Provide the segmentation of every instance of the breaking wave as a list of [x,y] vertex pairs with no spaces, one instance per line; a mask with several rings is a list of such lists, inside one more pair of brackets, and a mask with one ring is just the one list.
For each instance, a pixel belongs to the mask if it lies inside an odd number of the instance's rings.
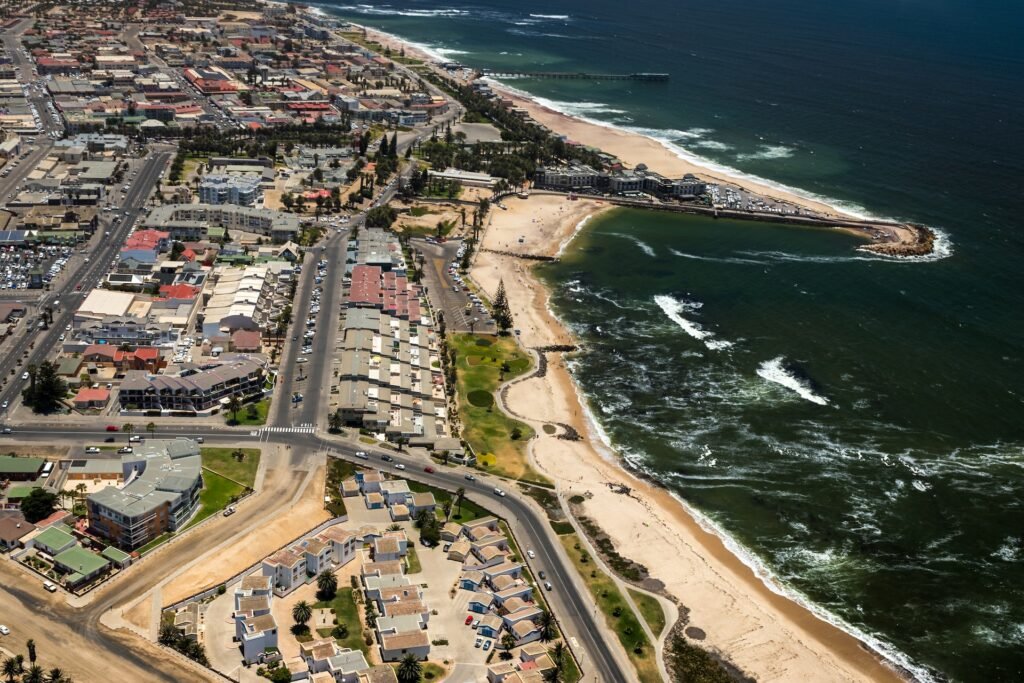
[[714,333],[704,329],[698,324],[685,318],[682,314],[688,310],[694,311],[700,308],[701,304],[684,302],[667,295],[654,295],[654,301],[667,317],[678,325],[682,330],[695,339],[702,341],[709,350],[721,350],[731,347],[732,343],[727,341],[714,339]]
[[813,403],[824,406],[829,403],[828,399],[815,393],[809,381],[797,375],[791,368],[787,367],[785,359],[781,355],[771,360],[763,362],[756,371],[759,376],[767,381],[778,384],[794,392],[802,398]]

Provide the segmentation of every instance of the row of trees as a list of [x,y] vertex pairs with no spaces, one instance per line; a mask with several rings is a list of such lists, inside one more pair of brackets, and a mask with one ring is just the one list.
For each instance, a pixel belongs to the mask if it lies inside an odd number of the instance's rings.
[[72,678],[58,667],[54,667],[47,671],[37,663],[37,652],[34,640],[30,639],[26,642],[28,665],[26,667],[26,656],[19,653],[11,657],[5,658],[0,666],[0,672],[8,683],[72,683]]

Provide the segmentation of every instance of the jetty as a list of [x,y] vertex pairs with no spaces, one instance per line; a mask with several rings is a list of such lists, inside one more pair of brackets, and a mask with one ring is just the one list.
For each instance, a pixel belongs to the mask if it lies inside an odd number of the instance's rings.
[[620,80],[625,80],[655,82],[664,82],[670,80],[670,75],[666,73],[641,73],[619,74],[574,72],[519,71],[515,70],[482,70],[482,75],[498,78],[505,77],[523,77],[557,79]]

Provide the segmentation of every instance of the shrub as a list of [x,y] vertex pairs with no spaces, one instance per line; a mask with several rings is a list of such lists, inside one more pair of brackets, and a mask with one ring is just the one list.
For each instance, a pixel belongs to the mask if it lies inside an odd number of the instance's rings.
[[482,408],[490,408],[494,403],[493,395],[489,392],[482,390],[475,390],[468,393],[467,398],[471,405]]

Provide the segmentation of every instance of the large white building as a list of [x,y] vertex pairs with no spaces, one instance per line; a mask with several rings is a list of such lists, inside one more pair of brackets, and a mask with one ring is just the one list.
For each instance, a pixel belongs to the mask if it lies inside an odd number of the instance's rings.
[[261,197],[261,178],[257,176],[243,175],[223,175],[208,175],[203,178],[198,186],[200,201],[207,204],[216,205],[229,204],[247,206],[252,206]]

